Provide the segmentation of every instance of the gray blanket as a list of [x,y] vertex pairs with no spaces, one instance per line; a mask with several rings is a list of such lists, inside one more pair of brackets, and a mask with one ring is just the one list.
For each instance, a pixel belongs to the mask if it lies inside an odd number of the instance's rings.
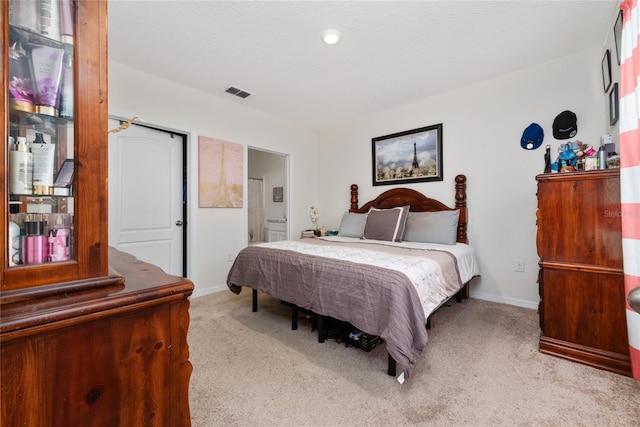
[[[304,254],[293,251],[259,246],[246,247],[238,255],[227,277],[227,284],[233,292],[240,293],[242,285],[263,291],[276,298],[292,303],[316,313],[349,322],[364,332],[382,337],[386,342],[387,350],[404,372],[409,375],[427,341],[425,314],[416,289],[407,276],[399,271],[348,261]],[[453,258],[447,252],[432,251],[435,259]],[[327,245],[337,244],[315,239],[306,239],[305,243]],[[458,287],[462,286],[453,260],[453,274],[457,277]],[[387,249],[382,245],[378,250],[398,252],[397,248]]]

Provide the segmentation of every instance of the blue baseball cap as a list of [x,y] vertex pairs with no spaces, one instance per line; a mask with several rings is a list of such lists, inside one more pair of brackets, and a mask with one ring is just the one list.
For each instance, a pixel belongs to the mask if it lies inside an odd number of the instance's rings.
[[531,123],[524,131],[521,140],[521,148],[528,150],[533,150],[539,148],[542,143],[544,138],[544,134],[543,130],[539,124],[535,123]]

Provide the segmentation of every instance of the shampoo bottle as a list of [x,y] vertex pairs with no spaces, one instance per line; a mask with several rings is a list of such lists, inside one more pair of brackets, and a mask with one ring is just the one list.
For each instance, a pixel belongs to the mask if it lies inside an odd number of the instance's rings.
[[9,151],[9,193],[18,195],[23,194],[32,194],[33,190],[32,182],[33,166],[33,157],[27,144],[25,137],[18,137],[14,150]]

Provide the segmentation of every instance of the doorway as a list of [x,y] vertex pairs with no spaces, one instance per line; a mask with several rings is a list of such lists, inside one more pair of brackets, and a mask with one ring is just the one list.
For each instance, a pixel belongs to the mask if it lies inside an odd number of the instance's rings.
[[288,169],[289,155],[255,148],[248,146],[248,228],[249,232],[247,238],[249,244],[266,241],[286,240],[289,234],[288,228],[289,196]]
[[[133,123],[125,130],[109,135],[109,245],[132,254],[138,258],[162,268],[165,273],[187,277],[187,223],[187,135],[169,130]],[[123,121],[116,119],[109,119],[109,130],[120,126]]]

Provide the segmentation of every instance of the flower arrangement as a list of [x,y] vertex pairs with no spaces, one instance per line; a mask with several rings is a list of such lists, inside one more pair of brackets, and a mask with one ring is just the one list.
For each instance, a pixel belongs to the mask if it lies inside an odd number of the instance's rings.
[[315,230],[318,230],[318,219],[319,217],[317,208],[313,206],[311,206],[310,211],[310,218],[312,222],[313,222],[315,226]]

